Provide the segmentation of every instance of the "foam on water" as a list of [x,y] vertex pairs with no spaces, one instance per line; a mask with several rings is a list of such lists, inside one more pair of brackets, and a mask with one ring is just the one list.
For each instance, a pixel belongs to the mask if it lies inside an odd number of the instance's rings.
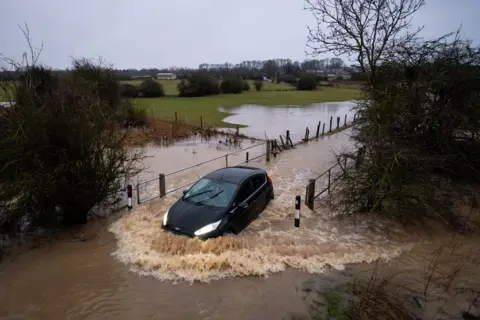
[[[385,232],[375,231],[380,228],[372,228],[365,225],[334,219],[334,214],[326,208],[321,208],[311,211],[302,205],[301,227],[297,229],[293,227],[294,218],[294,195],[303,194],[306,182],[312,175],[309,169],[297,169],[293,157],[284,157],[273,162],[267,169],[274,182],[276,199],[272,201],[258,219],[238,235],[231,235],[204,241],[171,234],[161,229],[163,215],[182,193],[169,194],[166,198],[138,207],[111,225],[110,231],[114,233],[118,241],[118,248],[113,254],[121,261],[130,266],[132,271],[142,275],[151,275],[161,280],[180,281],[200,281],[207,282],[214,279],[241,276],[265,276],[282,271],[289,267],[296,268],[313,273],[320,273],[331,268],[342,270],[347,263],[373,262],[378,259],[388,260],[396,257],[402,252],[411,248],[413,239],[406,241],[409,237],[399,229],[387,236]],[[192,176],[184,176],[182,180],[175,181],[180,185],[185,181],[191,181]],[[379,221],[377,227],[383,227]]]

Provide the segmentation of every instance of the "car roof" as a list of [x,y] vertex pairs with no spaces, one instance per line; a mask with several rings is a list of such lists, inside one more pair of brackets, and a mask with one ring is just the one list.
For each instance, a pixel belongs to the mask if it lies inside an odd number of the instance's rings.
[[237,166],[235,167],[230,167],[217,170],[207,174],[204,178],[220,180],[232,183],[239,184],[249,177],[261,173],[267,173],[263,169],[246,166]]

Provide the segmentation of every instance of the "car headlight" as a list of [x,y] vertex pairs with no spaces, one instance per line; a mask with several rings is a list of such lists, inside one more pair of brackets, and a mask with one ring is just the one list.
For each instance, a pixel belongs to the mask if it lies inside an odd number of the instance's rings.
[[169,210],[167,210],[163,217],[163,226],[166,226],[167,224]]
[[205,234],[213,231],[220,225],[221,221],[220,219],[219,221],[209,224],[197,230],[194,234],[197,236],[203,235]]

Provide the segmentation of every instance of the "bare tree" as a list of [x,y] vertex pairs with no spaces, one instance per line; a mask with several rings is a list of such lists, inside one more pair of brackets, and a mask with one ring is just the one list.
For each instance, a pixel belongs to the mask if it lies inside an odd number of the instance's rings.
[[374,79],[378,64],[391,48],[408,43],[416,37],[423,27],[411,31],[412,16],[425,4],[425,0],[306,0],[305,9],[311,11],[317,22],[315,27],[309,28],[308,45],[314,55],[331,52],[337,55],[355,56],[360,66],[361,71],[370,75],[369,80]]

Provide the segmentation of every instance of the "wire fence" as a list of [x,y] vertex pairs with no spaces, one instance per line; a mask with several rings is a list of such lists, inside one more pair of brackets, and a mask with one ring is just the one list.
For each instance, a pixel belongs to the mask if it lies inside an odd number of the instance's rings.
[[[200,177],[197,171],[189,172],[193,169],[201,169],[202,175],[207,173],[213,169],[217,169],[223,167],[229,167],[237,165],[250,163],[267,155],[266,148],[267,141],[249,147],[214,158],[165,174],[160,174],[155,178],[140,182],[136,186],[136,192],[137,203],[141,204],[154,199],[163,197],[168,194],[185,188],[196,182]],[[167,189],[167,185],[172,188]],[[252,159],[251,155],[254,155]]]
[[[346,171],[347,167],[353,160],[351,158],[344,156],[339,156],[337,159],[337,163],[333,165],[322,173],[314,179],[310,179],[306,187],[305,204],[309,209],[314,210],[314,200],[318,198],[322,195],[326,193],[331,194],[332,189],[337,182],[341,180]],[[359,161],[358,157],[362,154],[360,152],[356,159],[353,161],[357,162]]]
[[[347,115],[345,115],[343,126],[340,125],[341,118],[336,116],[336,128],[334,128],[333,116],[331,118],[326,132],[324,122],[322,127],[320,121],[316,129],[316,133],[311,136],[309,127],[306,128],[304,138],[296,142],[292,142],[289,131],[290,130],[286,130],[286,136],[280,135],[279,140],[275,139],[265,141],[261,143],[233,152],[164,174],[162,173],[157,177],[137,183],[135,189],[137,203],[141,204],[159,198],[165,197],[166,195],[188,187],[193,184],[204,175],[214,170],[224,167],[230,167],[257,162],[264,158],[269,162],[271,156],[276,157],[277,153],[294,148],[300,144],[307,143],[312,140],[317,139],[348,127],[347,120]],[[315,179],[315,181],[328,174],[328,181],[326,187],[314,197],[316,198],[327,190],[329,191],[331,186],[336,181],[331,181],[332,170],[339,164],[337,164],[326,171],[321,175]],[[356,120],[355,114],[352,121]]]

